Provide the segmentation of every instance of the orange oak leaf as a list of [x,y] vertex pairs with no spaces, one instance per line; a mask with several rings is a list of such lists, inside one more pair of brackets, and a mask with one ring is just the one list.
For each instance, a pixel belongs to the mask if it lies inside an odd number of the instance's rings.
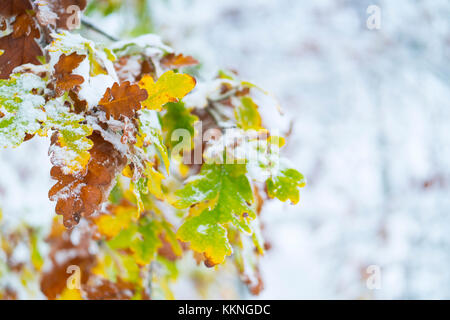
[[80,176],[76,175],[64,174],[61,168],[57,166],[52,167],[50,176],[58,182],[49,190],[49,199],[57,202],[55,210],[57,214],[63,215],[64,220],[64,224],[68,229],[79,223],[82,216],[88,217],[98,210],[102,204],[107,200],[108,194],[115,180],[116,175],[121,172],[126,164],[126,158],[117,151],[112,144],[104,140],[100,133],[94,132],[89,138],[93,143],[93,147],[89,150],[90,154],[90,160],[85,174]]
[[68,55],[62,54],[58,62],[55,66],[56,89],[57,95],[62,95],[65,91],[69,91],[75,87],[80,85],[84,82],[84,78],[79,75],[75,75],[71,74],[73,70],[77,68],[80,64],[86,57],[85,55],[79,55],[75,52],[67,56]]
[[131,85],[129,81],[126,81],[121,84],[115,83],[112,87],[107,89],[99,104],[100,109],[106,112],[107,119],[110,119],[111,115],[114,119],[119,120],[123,116],[131,119],[135,117],[135,112],[141,108],[141,101],[147,100],[148,95],[146,90],[142,89],[137,85]]
[[168,68],[173,69],[177,69],[182,67],[193,66],[194,66],[200,63],[197,60],[191,56],[185,56],[181,54],[176,55],[172,53],[165,55],[160,61],[162,65]]

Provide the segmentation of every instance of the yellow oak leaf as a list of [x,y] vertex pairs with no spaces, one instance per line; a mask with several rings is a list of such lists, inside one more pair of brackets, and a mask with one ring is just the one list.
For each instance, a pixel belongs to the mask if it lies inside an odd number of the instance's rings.
[[196,84],[196,80],[189,75],[185,74],[176,73],[172,71],[166,71],[155,83],[151,75],[145,75],[139,83],[139,86],[147,91],[148,97],[142,104],[143,107],[148,109],[161,111],[163,105],[169,102],[177,102],[185,96],[191,91],[192,91]]
[[147,166],[147,168],[146,173],[148,177],[148,181],[147,186],[150,193],[156,196],[159,200],[163,200],[164,196],[162,188],[162,180],[166,177],[161,173],[157,171],[151,166]]
[[132,221],[136,219],[136,208],[133,206],[119,206],[113,207],[111,215],[107,214],[102,215],[95,220],[99,232],[109,238],[116,236],[121,230],[125,229],[129,226]]

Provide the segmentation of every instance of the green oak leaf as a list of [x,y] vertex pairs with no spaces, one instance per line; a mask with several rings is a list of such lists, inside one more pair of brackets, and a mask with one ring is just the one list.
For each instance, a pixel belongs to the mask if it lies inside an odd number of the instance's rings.
[[190,243],[193,250],[204,253],[210,264],[214,265],[223,262],[225,256],[232,253],[231,246],[227,238],[226,224],[231,223],[242,231],[252,235],[252,230],[249,224],[251,220],[255,219],[256,215],[251,205],[253,198],[252,188],[246,175],[246,164],[204,164],[199,174],[192,179],[180,190],[175,194],[180,198],[174,205],[179,208],[185,208],[208,201],[209,207],[198,215],[189,217],[178,230],[177,235],[180,240]]
[[[194,123],[198,121],[198,117],[192,114],[185,106],[182,102],[176,103],[167,103],[165,107],[167,110],[166,114],[162,118],[162,122],[163,128],[166,133],[165,144],[171,148],[180,141],[172,141],[172,135],[175,130],[179,129],[183,129],[187,130],[192,138],[193,139],[195,134]],[[191,140],[192,147],[193,145]]]
[[65,100],[63,97],[51,101],[46,104],[45,109],[47,117],[44,127],[46,130],[51,129],[56,131],[57,142],[51,145],[50,151],[53,164],[60,166],[65,174],[72,174],[77,173],[85,169],[90,159],[90,155],[89,150],[93,147],[93,142],[87,137],[91,135],[93,130],[90,126],[81,123],[85,120],[83,116],[71,112],[69,107],[64,104]]
[[268,179],[266,183],[267,187],[268,195],[273,198],[275,197],[284,202],[285,201],[290,200],[293,204],[297,204],[300,199],[300,195],[299,188],[306,186],[306,181],[303,175],[299,172],[297,170],[288,168],[289,169],[282,169],[275,175]]
[[138,265],[146,265],[155,259],[157,251],[162,245],[161,241],[158,237],[162,230],[163,230],[159,221],[146,218],[140,220],[140,224],[131,224],[128,228],[123,230],[114,238],[108,241],[108,245],[111,249],[120,250],[130,249],[133,253],[133,257]]
[[188,218],[184,224],[180,228],[177,233],[180,240],[190,242],[192,249],[198,252],[203,252],[210,262],[213,265],[222,263],[225,257],[232,254],[232,248],[227,236],[227,229],[217,222],[216,212],[207,210],[194,217]]
[[45,121],[45,114],[41,107],[46,103],[42,96],[35,94],[35,91],[44,89],[46,83],[40,78],[33,74],[23,74],[19,75],[14,75],[8,80],[0,80],[0,147],[15,147],[21,144],[27,134],[34,135],[41,127],[40,122]]
[[158,236],[161,232],[161,226],[158,222],[154,220],[144,219],[143,223],[140,225],[138,230],[142,237],[142,241],[135,241],[131,247],[135,254],[137,263],[143,265],[148,264],[155,259],[157,251],[162,245],[161,241]]

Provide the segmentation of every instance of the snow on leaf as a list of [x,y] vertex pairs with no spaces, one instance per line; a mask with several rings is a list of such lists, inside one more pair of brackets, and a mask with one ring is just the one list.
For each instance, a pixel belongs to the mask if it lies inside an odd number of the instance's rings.
[[231,255],[233,251],[227,237],[227,230],[225,227],[218,223],[214,212],[206,210],[199,215],[188,219],[180,228],[177,233],[177,236],[183,241],[190,242],[191,249],[204,254],[211,266],[222,263],[227,255]]
[[284,168],[280,170],[278,174],[272,177],[267,180],[267,190],[270,197],[275,197],[282,201],[290,200],[294,204],[298,203],[300,199],[300,195],[299,188],[306,186],[306,181],[303,175],[295,169]]
[[211,163],[224,161],[227,163],[246,163],[248,176],[253,180],[260,182],[264,182],[270,177],[278,172],[282,158],[280,158],[280,148],[284,143],[284,138],[277,136],[268,136],[268,132],[264,129],[257,131],[252,129],[246,130],[238,128],[229,129],[228,131],[217,140],[207,144],[207,147],[203,155],[205,161]]
[[85,124],[81,124],[85,119],[81,116],[71,112],[68,106],[64,105],[64,99],[60,98],[50,101],[45,107],[47,118],[45,124],[46,128],[55,130],[52,140],[52,144],[49,151],[53,165],[61,167],[63,173],[75,175],[86,168],[90,158],[89,150],[91,149],[93,144],[91,140],[86,137],[92,135],[92,128]]
[[103,97],[99,103],[101,109],[106,112],[107,119],[110,119],[111,115],[114,119],[119,120],[123,117],[127,117],[133,119],[137,110],[141,109],[141,101],[144,101],[147,97],[147,92],[139,87],[138,85],[131,85],[128,81],[121,84],[115,83],[112,88],[107,88],[107,89]]
[[163,141],[161,131],[161,126],[158,119],[156,111],[144,109],[139,112],[139,134],[143,141],[143,145],[151,145],[155,147],[158,152],[160,158],[164,164],[167,172],[169,172],[169,158],[167,148]]
[[89,151],[91,159],[88,164],[86,174],[73,176],[65,174],[59,166],[54,166],[51,170],[51,177],[58,181],[49,192],[49,198],[53,201],[57,201],[55,212],[63,216],[65,226],[70,228],[79,223],[81,216],[89,216],[96,212],[107,199],[116,177],[122,170],[126,164],[126,160],[120,152],[116,150],[112,144],[106,141],[98,132],[94,131],[92,135],[87,138],[93,142],[93,146]]
[[39,64],[37,57],[42,55],[42,51],[39,45],[35,40],[40,38],[40,33],[32,14],[30,1],[25,0],[3,0],[0,6],[0,16],[15,18],[12,24],[12,33],[0,37],[0,49],[3,53],[0,57],[0,79],[8,79],[13,70],[17,67],[28,63]]
[[45,84],[40,78],[32,74],[13,75],[10,80],[0,80],[0,146],[5,147],[12,147],[17,146],[23,142],[26,135],[34,135],[40,128],[40,122],[45,120],[45,115],[42,109],[45,101],[43,97],[34,93],[34,90],[42,90]]
[[82,76],[84,80],[78,91],[78,99],[86,101],[89,108],[96,107],[107,89],[113,86],[114,83],[118,81],[117,75],[112,62],[105,50],[96,47],[94,42],[84,38],[78,34],[73,34],[66,31],[59,33],[52,33],[53,42],[46,48],[50,56],[49,64],[52,68],[58,63],[62,54],[69,55],[74,53],[88,57],[83,60],[77,68],[72,71],[72,74]]
[[236,238],[237,238],[236,243],[233,247],[235,249],[233,258],[238,270],[241,279],[247,286],[250,291],[253,295],[257,295],[261,292],[264,287],[264,282],[263,282],[259,268],[259,255],[255,254],[255,251],[250,238],[248,237],[237,235]]
[[136,55],[137,54],[143,54],[149,57],[153,57],[162,56],[166,52],[172,53],[172,49],[164,44],[161,39],[158,35],[150,34],[146,34],[138,37],[131,40],[127,40],[121,41],[115,43],[112,48],[114,53],[119,57]]
[[75,29],[80,26],[75,23],[74,14],[76,14],[73,6],[75,6],[80,10],[84,10],[87,4],[87,0],[39,0],[37,4],[38,13],[37,13],[39,21],[42,25],[46,25],[51,24],[56,25],[57,28],[69,30]]
[[185,74],[174,73],[173,71],[166,71],[155,83],[151,76],[147,75],[144,76],[139,83],[140,87],[146,90],[148,94],[148,98],[142,104],[144,108],[161,111],[163,106],[164,105],[169,102],[177,102],[189,93],[195,86],[196,82],[194,78],[189,75]]
[[180,198],[174,205],[179,208],[185,208],[208,201],[208,208],[196,216],[187,218],[176,234],[181,241],[190,242],[192,250],[204,253],[210,265],[222,263],[226,256],[232,253],[226,235],[224,225],[231,223],[242,231],[251,234],[250,221],[256,218],[256,214],[251,206],[253,195],[251,187],[247,177],[245,164],[204,164],[198,176],[196,176],[175,194]]

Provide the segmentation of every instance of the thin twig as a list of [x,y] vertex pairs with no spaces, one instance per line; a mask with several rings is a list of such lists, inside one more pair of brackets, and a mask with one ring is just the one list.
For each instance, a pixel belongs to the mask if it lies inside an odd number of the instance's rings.
[[237,93],[237,88],[233,88],[224,94],[220,96],[215,99],[208,98],[209,101],[212,102],[220,102],[227,99]]
[[88,28],[102,35],[112,41],[119,41],[119,39],[109,34],[97,26],[91,21],[86,17],[82,17],[81,20],[81,24],[87,28]]

